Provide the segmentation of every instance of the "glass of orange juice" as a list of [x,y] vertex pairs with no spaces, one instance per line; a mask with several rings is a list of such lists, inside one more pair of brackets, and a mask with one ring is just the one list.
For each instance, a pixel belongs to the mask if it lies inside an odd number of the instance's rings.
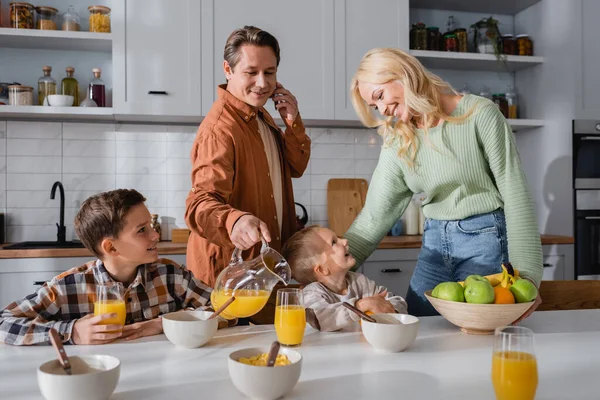
[[116,313],[116,317],[103,320],[100,324],[107,325],[119,325],[124,326],[126,318],[126,306],[123,297],[123,285],[119,282],[111,282],[96,286],[96,300],[94,304],[94,315],[98,315]]
[[496,328],[495,333],[492,361],[492,380],[497,400],[534,400],[538,383],[538,377],[537,364],[534,349],[534,334],[529,328],[514,326]]
[[303,300],[302,289],[279,289],[277,292],[276,302],[275,319],[274,323],[278,340],[281,345],[292,347],[301,345],[303,338],[306,325],[306,315]]

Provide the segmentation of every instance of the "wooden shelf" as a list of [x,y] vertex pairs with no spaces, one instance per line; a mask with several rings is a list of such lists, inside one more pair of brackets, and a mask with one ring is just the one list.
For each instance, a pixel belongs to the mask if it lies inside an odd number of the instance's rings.
[[112,53],[112,33],[106,33],[82,32],[34,30],[6,28],[0,28],[0,48],[39,49],[87,51]]
[[538,128],[544,126],[544,120],[532,119],[507,119],[510,125],[514,132],[529,129]]
[[488,54],[451,52],[418,50],[410,50],[410,53],[421,61],[424,66],[431,69],[445,69],[460,70],[483,71],[508,72],[513,72],[528,68],[534,67],[544,62],[543,57],[535,56],[507,56],[506,63],[498,60],[495,55]]
[[432,9],[481,13],[489,15],[494,14],[514,15],[538,3],[541,0],[511,0],[493,1],[471,0],[409,0],[410,8]]
[[21,119],[31,119],[54,120],[66,121],[70,120],[115,120],[113,108],[79,107],[62,107],[40,106],[10,106],[0,105],[0,119],[6,118]]

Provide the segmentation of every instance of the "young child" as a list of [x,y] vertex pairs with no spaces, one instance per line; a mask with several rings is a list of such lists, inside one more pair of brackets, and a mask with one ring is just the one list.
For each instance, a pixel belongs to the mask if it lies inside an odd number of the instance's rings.
[[384,286],[379,286],[364,275],[350,271],[356,262],[349,251],[347,240],[338,238],[332,230],[315,225],[312,225],[294,234],[287,242],[282,251],[292,270],[292,277],[305,286],[303,290],[305,306],[313,311],[308,313],[308,322],[316,329],[324,331],[335,331],[354,321],[358,321],[359,317],[353,312],[342,306],[342,302],[348,302],[364,312],[381,313],[407,313],[407,305],[403,297],[391,295]]
[[[134,339],[162,333],[162,323],[160,315],[190,307],[195,308],[205,306],[209,301],[211,289],[201,282],[194,279],[192,273],[167,259],[158,259],[157,244],[160,236],[150,227],[151,216],[144,203],[145,197],[135,190],[120,189],[95,195],[86,200],[75,218],[74,224],[77,234],[82,242],[98,259],[59,275],[32,294],[23,299],[10,304],[0,312],[0,341],[16,345],[29,345],[48,341],[48,331],[54,327],[64,342],[75,344],[102,344],[111,342],[118,338]],[[127,315],[125,326],[100,324],[106,319],[117,317],[115,313],[93,316],[96,285],[120,281],[123,285]]]

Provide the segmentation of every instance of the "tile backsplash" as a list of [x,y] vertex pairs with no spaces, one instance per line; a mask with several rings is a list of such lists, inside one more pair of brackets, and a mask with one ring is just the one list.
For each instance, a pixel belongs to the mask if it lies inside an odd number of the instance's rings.
[[[190,185],[190,151],[198,126],[95,123],[0,121],[0,209],[5,212],[6,242],[16,242],[30,240],[55,240],[59,218],[59,198],[50,200],[50,191],[54,181],[62,181],[65,191],[65,224],[67,228],[67,240],[74,240],[73,219],[83,200],[95,193],[118,188],[135,188],[145,195],[150,212],[159,214],[164,240],[170,240],[172,228],[184,228],[185,201]],[[369,180],[376,165],[382,141],[375,131],[364,129],[332,128],[309,128],[308,132],[312,140],[312,153],[310,163],[303,177],[293,180],[295,200],[307,207],[310,223],[327,224],[327,181],[331,178],[364,178]]]

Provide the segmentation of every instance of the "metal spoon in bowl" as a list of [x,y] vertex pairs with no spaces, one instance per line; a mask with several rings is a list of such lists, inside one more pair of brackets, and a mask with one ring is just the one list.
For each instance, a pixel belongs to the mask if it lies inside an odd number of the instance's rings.
[[61,340],[58,335],[57,331],[55,329],[51,328],[49,332],[50,340],[57,353],[58,357],[58,361],[59,361],[64,370],[67,375],[72,375],[71,366],[70,362],[63,345]]
[[272,367],[275,365],[276,359],[280,349],[280,344],[278,341],[274,341],[271,346],[270,350],[268,354],[267,363],[266,367]]

